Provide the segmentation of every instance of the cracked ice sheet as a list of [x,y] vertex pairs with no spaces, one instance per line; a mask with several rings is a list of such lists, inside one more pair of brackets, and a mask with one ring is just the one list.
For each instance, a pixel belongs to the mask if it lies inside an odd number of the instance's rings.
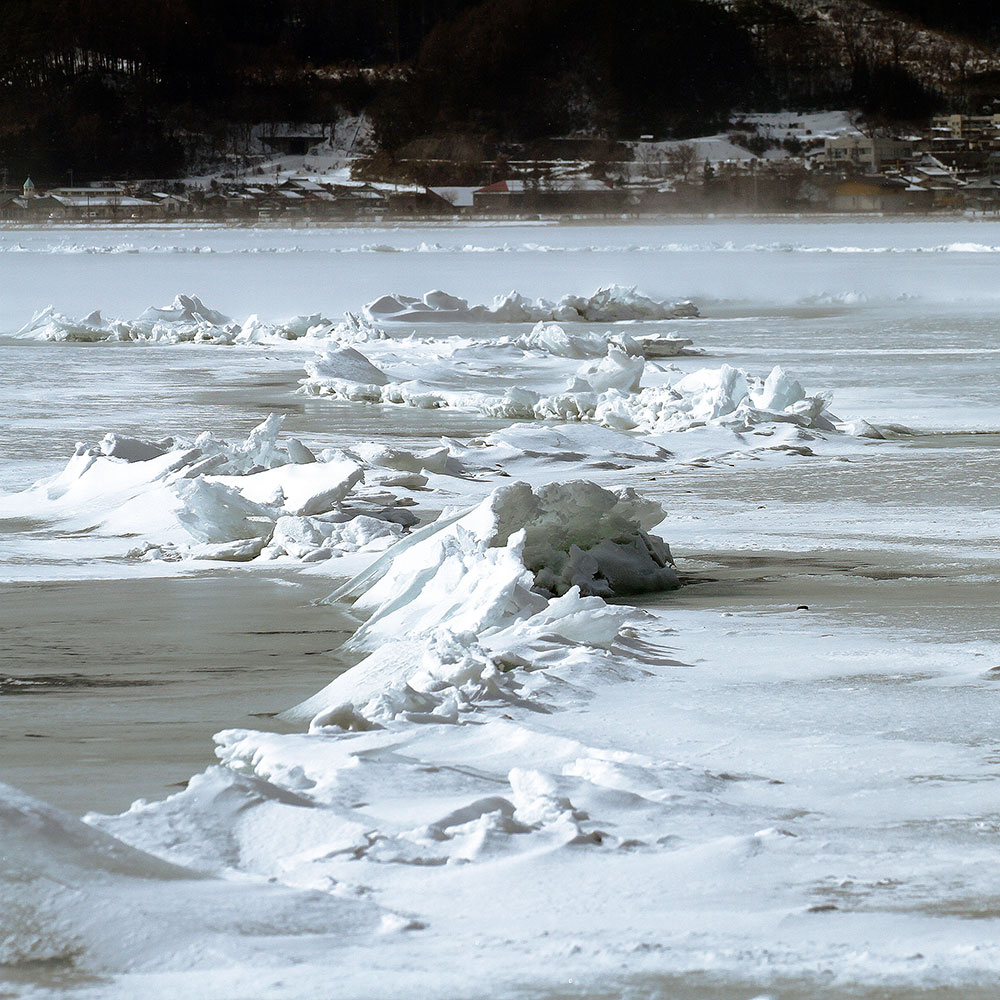
[[[572,961],[575,975],[598,980],[625,962],[652,975],[710,968],[720,978],[746,976],[746,969],[807,982],[834,964],[845,986],[987,981],[1000,967],[990,903],[1000,886],[990,867],[992,818],[1000,813],[1000,787],[986,737],[992,725],[992,686],[987,669],[998,644],[915,641],[909,632],[842,628],[831,634],[822,618],[740,616],[677,610],[665,602],[645,616],[631,614],[609,649],[534,639],[534,662],[497,677],[458,713],[412,711],[374,717],[382,726],[349,733],[317,719],[308,735],[231,730],[218,736],[221,763],[162,804],[138,804],[120,817],[90,817],[108,832],[175,863],[372,898],[423,929],[380,948],[379,965],[387,994],[413,991],[412,968],[445,965],[457,949],[472,979],[495,992],[510,982],[510,955],[536,987],[544,985],[554,962]],[[404,579],[435,553],[424,541],[411,547],[413,567],[399,566]],[[352,995],[341,982],[328,995]]]
[[[366,887],[380,903],[427,925],[418,935],[387,943],[378,956],[386,996],[413,990],[410,962],[425,968],[461,952],[468,996],[510,985],[513,965],[542,986],[552,960],[572,961],[577,979],[603,978],[625,961],[633,971],[668,973],[708,967],[724,979],[747,970],[810,981],[833,963],[842,985],[979,981],[1000,967],[995,919],[967,920],[1000,886],[988,873],[992,838],[965,814],[990,812],[983,795],[1000,803],[991,765],[967,738],[968,729],[990,726],[978,649],[939,643],[915,644],[901,674],[897,648],[883,636],[852,629],[831,637],[818,622],[794,635],[775,630],[774,623],[707,612],[660,613],[608,654],[553,668],[531,693],[537,703],[556,702],[549,713],[511,702],[485,709],[479,725],[409,724],[360,734],[279,736],[237,730],[219,736],[225,759],[256,771],[254,778],[213,769],[160,810],[139,808],[99,824],[178,862],[233,863],[300,887]],[[842,682],[853,673],[883,679],[863,694]],[[327,987],[330,996],[351,996],[350,979]],[[806,724],[790,731],[784,721],[792,706]]]
[[[380,987],[386,995],[414,995],[414,969],[444,968],[442,995],[470,995],[468,976],[496,991],[513,988],[511,965],[538,987],[569,961],[578,976],[597,982],[624,964],[652,975],[710,967],[721,977],[745,975],[747,965],[808,982],[818,969],[836,966],[843,984],[973,982],[996,975],[998,960],[989,901],[998,888],[988,874],[996,782],[988,755],[992,690],[982,676],[995,646],[910,642],[900,668],[904,635],[840,629],[834,637],[825,622],[784,621],[670,610],[638,623],[612,651],[562,651],[461,723],[414,717],[372,732],[286,736],[245,732],[223,734],[224,758],[252,776],[213,770],[163,807],[140,808],[102,825],[141,848],[184,864],[366,897],[424,929],[379,938]],[[295,973],[264,967],[283,980],[275,995],[356,995],[367,952],[347,944],[335,954],[355,970],[330,984],[330,946],[302,940]],[[219,969],[160,980],[175,991],[230,990],[233,974]],[[451,958],[458,950],[466,980],[459,985]],[[119,995],[133,993],[139,980],[125,978]]]

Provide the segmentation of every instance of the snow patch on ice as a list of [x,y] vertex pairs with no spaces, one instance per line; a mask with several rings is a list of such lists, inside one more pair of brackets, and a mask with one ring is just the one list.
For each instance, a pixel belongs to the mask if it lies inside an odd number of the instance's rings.
[[294,891],[256,879],[220,880],[154,856],[8,786],[0,784],[0,833],[4,862],[0,875],[0,966],[15,967],[59,962],[88,973],[210,969],[232,963],[258,964],[262,951],[272,951],[272,961],[293,962],[292,935],[323,935],[331,948],[340,940],[360,940],[375,934],[386,912],[370,901],[337,898],[325,893]]

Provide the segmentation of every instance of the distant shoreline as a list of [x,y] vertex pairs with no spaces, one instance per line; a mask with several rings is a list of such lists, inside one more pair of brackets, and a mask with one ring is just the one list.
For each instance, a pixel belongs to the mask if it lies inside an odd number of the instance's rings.
[[859,221],[899,222],[958,221],[981,222],[1000,221],[1000,213],[977,213],[961,210],[949,211],[892,213],[888,212],[758,212],[676,213],[638,216],[598,215],[500,217],[493,215],[476,215],[328,220],[307,219],[262,221],[231,219],[109,220],[70,221],[64,220],[0,221],[0,231],[26,231],[49,230],[91,231],[111,228],[125,230],[287,230],[465,228],[496,228],[530,226],[654,226],[734,221],[746,222],[799,221],[813,223]]

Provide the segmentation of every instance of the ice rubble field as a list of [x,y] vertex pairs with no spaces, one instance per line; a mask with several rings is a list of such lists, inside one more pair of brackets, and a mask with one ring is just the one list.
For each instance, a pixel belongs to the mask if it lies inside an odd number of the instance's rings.
[[[282,395],[331,428],[268,415],[242,436],[225,433],[225,402],[212,428],[160,434],[138,420],[78,444],[63,467],[0,495],[0,518],[16,555],[4,572],[53,573],[46,553],[60,545],[83,573],[177,572],[233,563],[252,573],[277,565],[330,576],[329,599],[355,618],[351,667],[284,714],[287,733],[235,727],[215,736],[217,761],[164,801],[139,801],[123,814],[73,817],[5,785],[0,796],[0,968],[26,996],[72,988],[74,996],[538,996],[645,995],[904,996],[937,988],[988,996],[1000,968],[994,853],[1000,803],[991,736],[995,640],[916,633],[891,621],[864,629],[789,607],[758,617],[681,604],[684,550],[824,545],[841,530],[862,546],[896,548],[907,573],[931,565],[922,504],[940,520],[939,560],[968,545],[966,569],[996,583],[982,483],[968,483],[969,499],[886,498],[881,527],[851,491],[858,475],[912,456],[902,417],[932,432],[946,388],[914,377],[908,354],[957,349],[914,319],[926,306],[870,304],[875,288],[922,281],[921,247],[970,243],[969,229],[913,225],[830,233],[831,243],[894,248],[866,291],[844,286],[772,319],[744,319],[746,278],[717,263],[710,303],[739,302],[732,317],[692,319],[693,285],[572,283],[494,297],[480,272],[454,275],[456,293],[423,293],[411,277],[322,312],[282,320],[271,299],[217,309],[191,294],[145,312],[109,295],[105,316],[64,304],[37,314],[4,346],[10,370],[74,351],[88,384],[114,401],[106,369],[124,350],[153,351],[163,369],[284,374]],[[888,346],[849,340],[854,357],[818,354],[828,330],[809,335],[795,371],[774,363],[781,329],[814,322],[811,310],[833,310],[835,323],[897,324]],[[986,377],[943,426],[1000,430]],[[883,399],[855,381],[833,401],[827,391],[859,357],[902,383]],[[808,492],[814,480],[834,484],[800,507],[758,511],[752,493],[768,481]],[[558,229],[539,241],[574,254],[624,237]],[[274,233],[208,234],[221,251],[276,238]],[[996,359],[976,328],[964,343],[988,374]],[[369,235],[293,234],[298,243],[365,243]],[[482,429],[454,436],[431,430],[453,413]],[[822,255],[791,249],[792,269],[805,274]],[[124,387],[140,412],[166,414],[164,407]],[[735,242],[761,248],[776,234],[752,230]],[[971,310],[986,315],[993,293],[979,270],[983,290]],[[386,414],[397,426],[375,436],[363,428]],[[763,293],[756,316],[774,309],[782,288]],[[67,387],[63,423],[84,411]],[[692,498],[703,476],[720,494]],[[380,234],[410,248],[418,235]],[[793,236],[815,246],[817,227]],[[534,265],[553,250],[524,250]],[[230,373],[213,399],[233,393]]]

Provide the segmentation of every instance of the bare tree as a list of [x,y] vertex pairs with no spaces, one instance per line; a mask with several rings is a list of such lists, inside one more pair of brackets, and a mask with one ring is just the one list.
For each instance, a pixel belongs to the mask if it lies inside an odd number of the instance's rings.
[[665,158],[667,166],[672,176],[680,175],[683,181],[687,182],[697,159],[694,146],[689,143],[681,143],[665,152]]
[[663,178],[667,171],[667,158],[662,149],[648,142],[640,142],[636,147],[636,159],[643,175],[648,178]]
[[891,59],[893,68],[898,70],[909,51],[918,38],[919,33],[914,26],[898,19],[894,18],[886,20],[882,27],[882,31]]

